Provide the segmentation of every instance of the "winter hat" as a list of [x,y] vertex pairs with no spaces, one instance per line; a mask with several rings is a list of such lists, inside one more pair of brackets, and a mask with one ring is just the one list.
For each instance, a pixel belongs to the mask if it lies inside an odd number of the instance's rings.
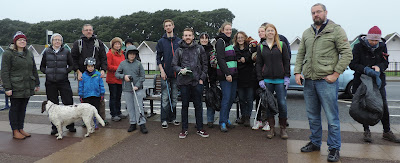
[[61,43],[63,43],[63,39],[62,35],[58,33],[54,33],[51,37],[50,40],[51,45],[52,44],[53,38],[56,36],[60,36],[61,38]]
[[133,46],[133,42],[134,42],[132,38],[127,38],[125,41],[125,46],[127,43],[131,43]]
[[15,45],[15,43],[18,39],[23,38],[27,41],[27,37],[22,33],[24,32],[18,31],[17,31],[13,38],[13,42]]
[[381,30],[378,28],[380,27],[374,26],[368,31],[368,33],[366,37],[368,40],[373,40],[380,41],[381,39]]
[[110,42],[110,45],[113,50],[113,45],[117,42],[119,42],[121,45],[122,48],[123,43],[122,39],[118,37],[113,38]]

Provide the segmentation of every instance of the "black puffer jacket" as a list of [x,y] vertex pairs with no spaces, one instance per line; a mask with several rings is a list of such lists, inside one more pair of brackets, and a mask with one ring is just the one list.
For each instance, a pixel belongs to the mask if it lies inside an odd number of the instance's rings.
[[[290,60],[287,47],[285,43],[282,43],[282,52],[277,48],[276,42],[272,47],[272,49],[269,48],[266,42],[265,40],[257,49],[257,56],[256,65],[257,77],[258,81],[265,79],[284,79],[285,76],[290,77]],[[262,53],[260,47],[260,46],[264,46],[263,47]]]
[[[79,40],[75,41],[72,48],[71,53],[73,58],[74,64],[74,68],[79,70],[83,73],[86,69],[85,65],[84,67],[84,62],[86,58],[94,56],[93,55],[93,50],[97,50],[95,51],[95,55],[96,63],[95,68],[99,70],[99,71],[102,70],[106,71],[107,69],[107,59],[105,49],[103,42],[97,39],[95,35],[88,39],[86,36],[81,36],[82,42],[82,55],[79,51]],[[94,41],[96,38],[99,42],[99,48],[95,49]]]
[[56,53],[52,47],[46,49],[43,55],[40,67],[40,71],[46,74],[46,81],[55,82],[59,82],[68,81],[68,73],[74,70],[73,61],[71,53],[66,49],[62,47],[61,46],[60,50]]
[[198,84],[200,79],[204,81],[206,80],[207,72],[207,57],[204,48],[200,45],[199,45],[195,42],[191,42],[193,43],[189,45],[183,40],[182,40],[178,43],[179,47],[175,52],[175,56],[174,54],[171,66],[172,65],[173,69],[176,73],[177,74],[179,73],[181,69],[186,68],[190,69],[192,72],[192,74],[182,75],[177,75],[177,85],[190,85],[194,86]]
[[255,80],[255,77],[253,72],[254,68],[253,60],[251,58],[252,54],[251,54],[248,46],[245,46],[245,47],[242,51],[238,46],[234,46],[235,53],[237,57],[238,60],[240,60],[242,56],[243,58],[244,56],[245,62],[246,63],[238,62],[238,87],[253,87],[253,84]]
[[355,71],[354,76],[352,91],[354,94],[357,89],[361,83],[361,74],[364,74],[364,68],[367,67],[371,67],[377,65],[380,69],[381,75],[380,73],[380,78],[382,82],[382,85],[381,90],[386,84],[385,74],[384,71],[388,68],[389,62],[388,63],[389,57],[387,54],[387,48],[385,42],[387,41],[382,38],[382,42],[379,42],[379,46],[374,50],[370,47],[367,45],[365,35],[360,35],[358,38],[359,42],[354,47],[352,51],[353,55],[353,59],[350,64],[349,67],[353,70]]

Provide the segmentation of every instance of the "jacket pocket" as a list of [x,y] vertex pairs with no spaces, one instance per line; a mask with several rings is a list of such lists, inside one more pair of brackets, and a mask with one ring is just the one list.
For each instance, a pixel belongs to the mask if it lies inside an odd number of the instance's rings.
[[24,90],[24,84],[23,77],[11,77],[10,81],[11,81],[12,90],[15,91],[19,91]]

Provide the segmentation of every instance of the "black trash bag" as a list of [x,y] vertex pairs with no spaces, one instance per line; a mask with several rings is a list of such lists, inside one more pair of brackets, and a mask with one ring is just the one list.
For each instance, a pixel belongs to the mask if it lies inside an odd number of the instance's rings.
[[211,85],[210,88],[207,89],[205,93],[206,93],[205,102],[206,102],[206,106],[215,110],[216,111],[220,111],[221,107],[222,93],[221,89],[215,85]]
[[[257,92],[260,98],[261,102],[261,106],[260,108],[262,119],[266,119],[267,116],[272,116],[277,114],[278,112],[278,106],[277,101],[273,94],[267,89],[261,89],[261,88],[257,90]],[[266,113],[267,109],[269,110],[271,115],[267,115]]]
[[362,124],[367,124],[365,125],[373,126],[377,124],[381,119],[383,115],[383,101],[378,86],[374,83],[372,78],[366,75],[362,74],[361,77],[362,82],[358,88],[353,96],[352,103],[349,112],[350,116],[356,121]]

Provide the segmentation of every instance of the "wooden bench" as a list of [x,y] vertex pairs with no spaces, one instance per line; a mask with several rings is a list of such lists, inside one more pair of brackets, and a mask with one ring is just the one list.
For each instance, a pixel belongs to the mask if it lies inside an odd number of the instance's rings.
[[[150,102],[150,115],[149,113],[148,118],[154,115],[156,115],[156,113],[154,113],[154,100],[161,101],[161,84],[162,80],[161,75],[156,75],[158,74],[154,75],[153,87],[149,88],[146,89],[146,98],[145,96],[144,100],[149,100]],[[236,103],[237,111],[237,120],[239,117],[239,112],[240,108],[238,98],[236,98],[234,103]],[[202,101],[205,102],[205,88],[203,91],[203,96]],[[178,98],[178,101],[181,101],[180,95]]]

